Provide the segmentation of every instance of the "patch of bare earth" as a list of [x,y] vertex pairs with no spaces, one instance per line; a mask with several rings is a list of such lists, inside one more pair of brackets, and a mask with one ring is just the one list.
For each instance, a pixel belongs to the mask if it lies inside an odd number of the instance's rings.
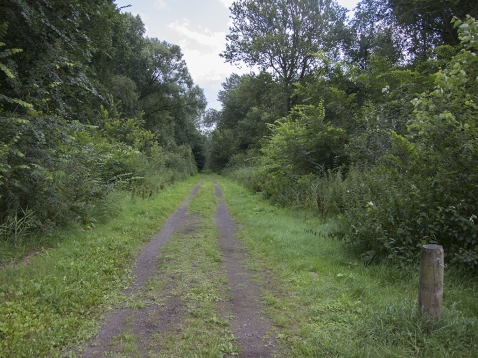
[[221,190],[216,182],[214,191],[219,202],[216,212],[216,223],[219,233],[219,244],[224,256],[224,264],[231,290],[231,299],[225,305],[235,318],[231,321],[231,329],[235,335],[241,348],[240,357],[272,357],[277,350],[277,344],[271,331],[272,325],[269,319],[264,315],[261,300],[261,292],[258,286],[252,278],[252,273],[245,266],[247,255],[236,236],[236,227],[222,198]]
[[[123,293],[127,296],[127,300],[121,307],[110,312],[105,319],[96,337],[88,344],[83,357],[97,357],[110,356],[120,352],[133,356],[144,357],[146,347],[140,346],[128,347],[129,352],[125,347],[128,337],[124,333],[129,331],[134,335],[133,340],[137,342],[147,341],[150,336],[165,330],[172,329],[173,323],[181,310],[178,300],[171,299],[155,305],[152,297],[149,303],[138,299],[142,296],[147,296],[146,283],[153,276],[158,273],[157,260],[161,248],[169,239],[182,223],[189,204],[198,191],[200,183],[193,190],[191,194],[182,204],[173,215],[169,217],[159,234],[146,244],[137,259],[137,263],[133,272],[134,278],[133,284]],[[145,307],[139,310],[132,309],[136,307]]]

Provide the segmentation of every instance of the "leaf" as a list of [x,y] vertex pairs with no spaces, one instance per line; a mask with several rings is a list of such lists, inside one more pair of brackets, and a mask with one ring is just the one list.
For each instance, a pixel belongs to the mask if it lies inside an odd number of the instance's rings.
[[0,64],[0,68],[7,76],[8,77],[12,79],[15,77],[9,68],[5,65],[1,63]]

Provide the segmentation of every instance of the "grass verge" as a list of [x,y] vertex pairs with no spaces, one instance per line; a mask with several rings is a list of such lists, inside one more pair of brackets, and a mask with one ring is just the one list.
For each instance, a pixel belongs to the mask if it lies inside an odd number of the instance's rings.
[[478,356],[478,285],[476,281],[466,282],[456,273],[450,269],[446,269],[444,315],[439,322],[432,324],[423,320],[416,310],[418,279],[418,270],[406,270],[388,265],[367,266],[346,252],[339,242],[326,236],[334,223],[325,224],[307,218],[299,212],[272,206],[258,195],[253,195],[229,179],[217,177],[229,208],[240,225],[238,234],[251,254],[250,268],[257,272],[257,277],[262,280],[263,298],[267,306],[267,313],[272,319],[280,342],[288,349],[287,356],[296,357],[463,357]]
[[5,357],[64,356],[67,348],[83,342],[92,336],[97,328],[97,320],[103,311],[118,303],[121,297],[121,289],[127,287],[131,281],[131,269],[135,252],[158,231],[169,215],[173,213],[199,180],[197,175],[167,188],[147,199],[136,198],[132,200],[130,193],[116,192],[109,205],[109,209],[114,212],[113,217],[94,228],[76,227],[54,232],[46,241],[50,250],[40,250],[25,263],[7,266],[0,273],[0,356]]

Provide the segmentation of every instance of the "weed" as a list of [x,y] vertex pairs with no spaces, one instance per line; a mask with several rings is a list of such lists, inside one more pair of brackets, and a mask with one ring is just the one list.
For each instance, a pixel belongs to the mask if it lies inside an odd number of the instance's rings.
[[0,240],[11,241],[15,247],[20,246],[23,242],[24,238],[29,234],[31,230],[38,227],[38,221],[35,214],[33,210],[27,209],[21,209],[21,213],[17,213],[13,216],[8,216],[4,222],[0,226]]

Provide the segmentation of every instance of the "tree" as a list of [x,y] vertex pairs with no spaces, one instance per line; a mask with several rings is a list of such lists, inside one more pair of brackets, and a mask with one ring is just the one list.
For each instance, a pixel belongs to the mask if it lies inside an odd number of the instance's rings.
[[280,90],[270,74],[266,72],[262,72],[257,75],[253,73],[240,76],[234,74],[229,77],[223,85],[223,90],[219,92],[218,97],[222,104],[222,109],[218,124],[218,128],[223,129],[227,128],[234,131],[239,143],[238,149],[245,151],[250,147],[257,146],[261,138],[268,134],[267,123],[271,123],[282,115],[282,111],[276,109],[281,105],[278,99],[278,94]]
[[180,47],[154,38],[151,38],[146,40],[146,45],[143,51],[146,66],[143,76],[139,82],[139,100],[142,108],[145,113],[144,117],[148,128],[153,130],[157,130],[164,124],[168,124],[167,117],[180,121],[180,117],[188,116],[193,121],[199,118],[206,105],[206,101],[202,90],[195,85],[190,75],[183,57]]
[[392,11],[384,0],[361,0],[355,9],[354,17],[351,21],[350,34],[350,39],[347,39],[345,46],[347,55],[349,56],[352,63],[356,64],[362,69],[366,69],[369,61],[372,55],[383,57],[393,63],[398,63],[405,55],[404,50],[405,46],[404,41],[406,37],[402,27],[398,26]]
[[[206,104],[202,90],[193,83],[178,46],[143,37],[145,30],[141,19],[130,14],[122,14],[112,0],[5,0],[0,2],[0,226],[34,213],[39,225],[48,225],[83,219],[86,224],[95,201],[100,199],[116,186],[126,189],[140,177],[143,185],[153,185],[154,181],[191,174],[204,164],[204,141],[195,125]],[[1,238],[10,240],[10,233],[2,229]]]
[[227,164],[231,156],[237,153],[237,140],[234,139],[234,135],[232,131],[228,129],[221,130],[217,129],[212,133],[212,137],[210,146],[211,168],[214,170],[220,170],[224,168]]
[[146,67],[147,62],[143,51],[146,41],[144,38],[145,28],[141,18],[128,13],[121,13],[116,16],[110,36],[109,47],[97,52],[93,57],[91,64],[93,74],[96,79],[101,85],[101,92],[105,94],[110,94],[115,102],[121,101],[120,106],[121,111],[125,116],[132,117],[137,116],[141,111],[138,100],[139,95],[138,90],[145,77]]
[[297,176],[311,174],[322,174],[328,170],[343,165],[346,161],[344,153],[344,143],[346,139],[345,130],[324,121],[325,115],[323,106],[319,104],[318,106],[304,105],[296,106],[287,117],[281,119],[270,125],[271,135],[266,138],[266,144],[262,150],[268,164],[276,170],[284,172],[289,170]]
[[[6,64],[2,63],[4,59],[6,59],[11,56],[18,53],[22,52],[22,49],[16,48],[11,48],[0,51],[0,60],[3,60],[0,63],[0,75],[10,79],[14,79],[15,77],[11,70]],[[0,93],[0,113],[2,109],[2,102],[12,103],[16,103],[18,105],[25,107],[31,107],[31,105],[17,98],[12,98],[7,96]],[[0,40],[4,40],[3,39],[7,32],[8,26],[7,22],[0,25]],[[5,46],[5,43],[0,41],[0,48]]]
[[58,114],[70,119],[78,119],[86,104],[101,96],[96,85],[92,78],[89,63],[95,53],[109,49],[109,40],[114,19],[119,14],[112,0],[63,1],[55,0],[30,1],[24,0],[7,0],[0,3],[0,23],[9,22],[9,30],[5,40],[6,46],[10,48],[22,48],[23,52],[18,55],[18,60],[10,64],[17,75],[14,79],[8,79],[10,88],[6,95],[29,102],[44,113]]
[[[217,150],[210,152],[212,161],[216,168],[222,169],[221,165],[223,166],[229,163],[230,156],[247,153],[246,157],[258,154],[261,146],[262,139],[269,134],[268,124],[272,123],[283,114],[281,90],[279,85],[273,80],[271,74],[264,71],[258,74],[252,73],[240,76],[236,74],[231,75],[223,84],[223,89],[218,93],[218,98],[222,105],[222,111],[210,111],[204,120],[210,128],[215,123],[215,130],[220,130],[222,134],[218,137],[213,135],[212,140],[223,138],[226,134],[230,135],[235,143],[232,150],[219,152]],[[221,159],[213,157],[220,153]]]
[[436,87],[431,91],[427,91],[414,100],[415,110],[415,118],[409,124],[409,133],[403,141],[411,144],[411,166],[410,171],[416,175],[419,188],[433,215],[434,223],[430,231],[439,237],[439,241],[449,252],[454,254],[456,260],[467,262],[476,268],[478,267],[478,225],[475,221],[478,210],[478,168],[476,164],[478,160],[478,85],[476,79],[478,75],[478,60],[475,55],[478,48],[478,22],[468,16],[465,21],[455,20],[455,26],[458,31],[458,36],[464,48],[449,62],[448,66],[435,75]]
[[445,44],[454,46],[460,43],[457,29],[451,25],[451,20],[455,17],[464,20],[467,14],[474,17],[478,16],[478,5],[477,0],[388,0],[388,5],[393,11],[393,13],[399,23],[406,28],[408,38],[412,44],[411,49],[413,54],[422,60],[426,58],[428,51],[438,45]]
[[221,55],[227,62],[239,64],[243,62],[252,67],[256,66],[263,70],[270,71],[283,87],[283,95],[285,99],[285,114],[289,113],[294,101],[291,97],[294,82],[303,81],[307,76],[315,71],[318,61],[314,54],[321,52],[338,55],[338,34],[343,27],[346,11],[333,0],[281,0],[277,1],[267,0],[241,0],[233,3],[231,7],[233,25],[230,29],[230,34],[226,36],[228,42],[225,50]]
[[[476,79],[478,75],[478,22],[468,17],[465,21],[455,20],[462,49],[437,73],[428,76],[434,80],[434,85],[423,81],[412,72],[398,71],[388,73],[389,83],[393,83],[392,74],[400,81],[406,80],[405,87],[416,87],[416,93],[413,100],[406,94],[390,88],[391,96],[409,98],[415,110],[408,116],[407,126],[399,131],[386,123],[397,119],[397,115],[382,106],[385,111],[369,110],[369,129],[358,139],[371,139],[370,134],[378,132],[384,124],[393,129],[392,134],[391,148],[378,147],[376,153],[381,154],[373,167],[353,176],[346,182],[347,193],[343,213],[346,240],[361,252],[368,261],[375,256],[391,259],[398,259],[402,262],[414,262],[418,255],[420,247],[426,242],[435,242],[443,246],[447,255],[447,261],[465,265],[474,270],[478,269],[478,225],[477,221],[478,203],[478,145],[478,85]],[[375,146],[367,140],[365,148],[369,150]],[[419,92],[420,82],[426,84]],[[387,100],[394,100],[387,95]]]

